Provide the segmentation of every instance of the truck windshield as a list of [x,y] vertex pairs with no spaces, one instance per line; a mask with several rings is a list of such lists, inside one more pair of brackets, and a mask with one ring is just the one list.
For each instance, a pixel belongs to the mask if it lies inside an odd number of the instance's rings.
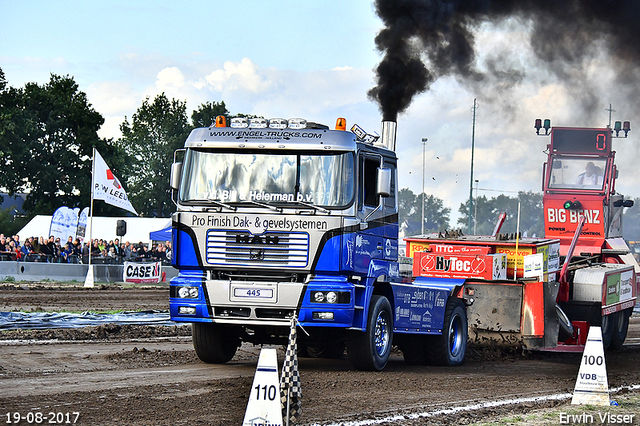
[[606,166],[606,159],[559,157],[554,157],[551,166],[551,171],[548,186],[549,189],[577,189],[602,190],[604,185],[604,177]]
[[184,170],[179,195],[180,200],[185,203],[212,200],[228,203],[240,203],[246,201],[255,201],[265,203],[293,203],[297,201],[327,207],[339,207],[348,205],[352,201],[354,193],[354,158],[352,153],[312,154],[302,153],[244,153],[240,152],[226,153],[191,149],[186,152]]

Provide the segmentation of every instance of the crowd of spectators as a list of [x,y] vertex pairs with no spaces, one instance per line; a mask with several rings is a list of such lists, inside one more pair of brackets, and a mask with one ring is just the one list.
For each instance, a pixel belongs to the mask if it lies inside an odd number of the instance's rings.
[[51,237],[29,237],[21,242],[18,234],[7,238],[4,234],[0,234],[0,261],[14,261],[64,263],[89,263],[89,255],[92,263],[113,264],[120,264],[126,261],[146,262],[159,261],[168,264],[171,258],[171,246],[170,242],[148,245],[141,242],[132,244],[128,241],[122,243],[117,239],[112,240],[94,239],[90,242],[82,242],[71,237],[65,242],[61,242],[59,238]]

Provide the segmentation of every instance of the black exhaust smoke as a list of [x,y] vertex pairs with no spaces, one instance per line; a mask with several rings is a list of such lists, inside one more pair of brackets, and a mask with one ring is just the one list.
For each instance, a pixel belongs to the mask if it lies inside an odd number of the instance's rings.
[[[504,75],[504,68],[494,62],[484,73],[477,70],[474,31],[484,22],[498,23],[508,18],[514,18],[525,27],[531,27],[530,43],[537,58],[556,76],[570,78],[567,70],[578,69],[583,73],[582,66],[604,46],[608,51],[619,82],[635,86],[639,73],[637,69],[640,59],[640,3],[635,0],[375,0],[376,11],[385,25],[375,39],[376,46],[385,55],[376,70],[378,84],[368,92],[369,97],[379,104],[384,120],[393,120],[407,108],[416,94],[426,91],[435,80],[442,76],[453,75],[461,82],[471,84],[481,83],[489,72],[497,79]],[[589,88],[584,89],[583,104],[593,103],[594,98]]]

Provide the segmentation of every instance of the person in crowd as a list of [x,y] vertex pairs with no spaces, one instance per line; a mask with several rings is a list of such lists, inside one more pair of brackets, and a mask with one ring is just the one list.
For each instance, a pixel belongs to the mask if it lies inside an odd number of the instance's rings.
[[9,251],[11,255],[11,259],[14,260],[21,260],[22,254],[20,250],[20,248],[16,247],[14,240],[10,240],[9,245]]
[[48,242],[47,241],[47,246],[51,255],[51,262],[55,262],[57,258],[59,253],[58,254],[57,248],[55,242],[55,238],[54,236],[50,236]]
[[61,242],[60,238],[55,238],[54,244],[55,246],[56,257],[55,261],[59,263],[62,259],[61,255],[64,250],[64,247],[61,246]]
[[23,259],[26,261],[32,261],[33,256],[33,251],[31,243],[32,242],[27,239],[23,245],[21,249]]
[[114,241],[113,246],[115,253],[117,259],[120,259],[123,255],[119,239],[116,238]]
[[126,241],[124,245],[124,251],[123,249],[124,254],[124,258],[127,260],[130,260],[131,258],[132,249],[131,245],[129,241]]
[[67,242],[66,244],[65,242],[65,246],[61,253],[61,257],[62,263],[71,263],[71,256],[73,252],[72,243]]
[[95,240],[94,238],[91,250],[91,256],[100,256],[101,254],[101,249],[100,249],[98,240]]
[[53,254],[47,240],[46,242],[45,240],[41,235],[39,243],[40,252],[43,256],[46,261],[50,262],[53,256]]

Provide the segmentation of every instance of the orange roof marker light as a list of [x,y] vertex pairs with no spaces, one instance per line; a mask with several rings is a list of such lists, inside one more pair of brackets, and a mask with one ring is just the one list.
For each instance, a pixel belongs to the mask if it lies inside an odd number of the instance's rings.
[[226,127],[226,117],[221,115],[216,117],[216,122],[215,127]]
[[336,130],[346,131],[346,119],[341,117],[336,120],[336,124],[335,129]]

